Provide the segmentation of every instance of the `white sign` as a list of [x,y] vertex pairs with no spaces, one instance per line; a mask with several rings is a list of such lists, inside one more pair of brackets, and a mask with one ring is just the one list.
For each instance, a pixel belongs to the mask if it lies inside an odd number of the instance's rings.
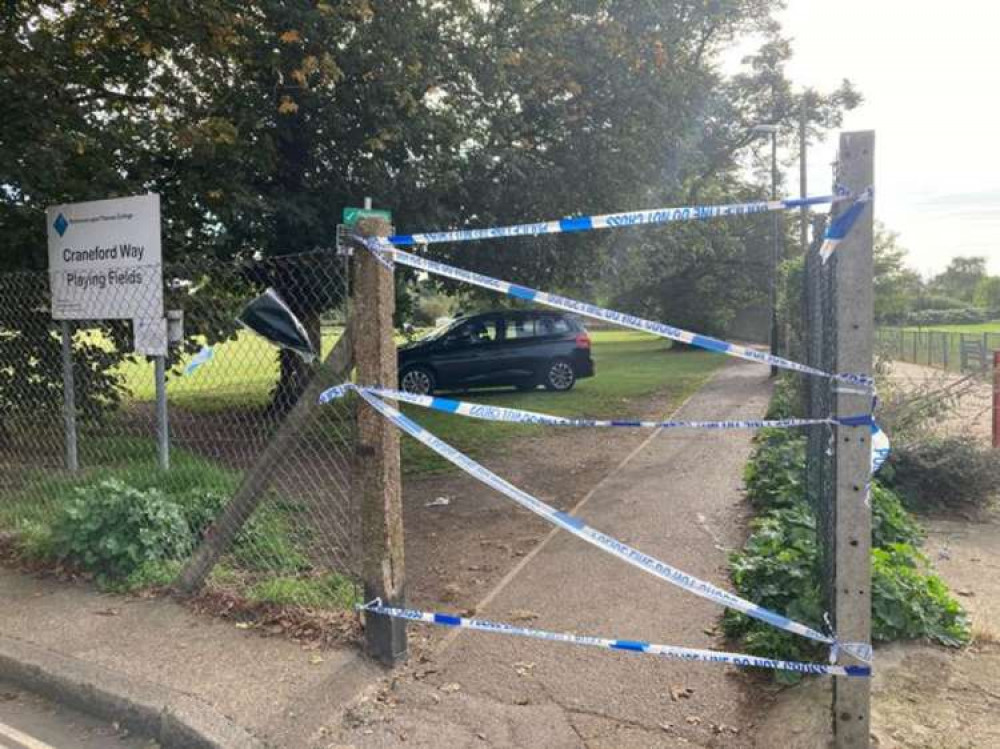
[[136,354],[148,356],[166,356],[168,343],[167,319],[163,318],[135,318],[133,322],[134,350]]
[[54,206],[47,209],[49,267],[53,318],[82,320],[142,318],[163,319],[163,295],[159,196],[154,193],[142,196]]

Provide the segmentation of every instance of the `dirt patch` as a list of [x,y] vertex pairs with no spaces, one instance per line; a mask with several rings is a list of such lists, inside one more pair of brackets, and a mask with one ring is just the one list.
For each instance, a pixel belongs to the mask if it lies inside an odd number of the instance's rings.
[[948,398],[946,418],[933,418],[929,425],[930,430],[939,436],[971,436],[985,443],[990,443],[992,436],[992,409],[993,387],[985,375],[964,375],[905,362],[894,361],[889,365],[888,376],[893,386],[915,397],[931,392],[939,393]]

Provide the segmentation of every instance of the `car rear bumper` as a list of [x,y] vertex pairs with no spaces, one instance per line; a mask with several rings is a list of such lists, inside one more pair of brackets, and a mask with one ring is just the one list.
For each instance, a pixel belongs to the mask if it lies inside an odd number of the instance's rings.
[[574,369],[577,379],[593,377],[595,373],[595,368],[593,360],[589,357],[577,357],[574,363]]

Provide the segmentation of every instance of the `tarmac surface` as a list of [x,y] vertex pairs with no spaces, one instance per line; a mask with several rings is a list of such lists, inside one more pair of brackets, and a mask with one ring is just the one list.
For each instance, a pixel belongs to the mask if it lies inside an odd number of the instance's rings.
[[114,746],[123,749],[155,749],[156,743],[141,737],[129,736],[127,732],[112,724],[95,719],[0,681],[0,746],[4,749],[107,749]]

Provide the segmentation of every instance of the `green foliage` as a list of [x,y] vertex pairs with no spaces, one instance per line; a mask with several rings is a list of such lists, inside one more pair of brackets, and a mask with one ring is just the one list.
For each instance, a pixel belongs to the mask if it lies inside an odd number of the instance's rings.
[[941,579],[927,570],[927,560],[912,545],[897,543],[874,549],[872,553],[873,571],[873,638],[882,641],[926,637],[946,645],[957,646],[966,643],[969,638],[969,624],[965,613],[959,604],[951,597],[947,587]]
[[74,498],[63,506],[52,524],[52,546],[62,559],[94,574],[100,583],[129,577],[145,564],[182,558],[191,551],[194,540],[181,508],[156,489],[142,491],[118,481],[108,480],[76,490]]
[[899,492],[908,506],[917,509],[935,509],[966,510],[986,507],[1000,492],[1000,463],[991,449],[968,437],[938,437],[920,441],[895,445],[888,462],[886,476],[891,485]]
[[[237,473],[214,466],[179,449],[173,450],[173,465],[169,472],[159,471],[151,445],[138,441],[105,438],[90,446],[106,454],[117,454],[124,467],[99,469],[84,478],[59,476],[37,482],[31,497],[14,497],[3,505],[0,525],[16,529],[19,551],[27,557],[38,559],[62,558],[96,575],[100,584],[120,591],[166,585],[226,502],[239,482]],[[244,572],[295,574],[312,568],[304,549],[309,539],[296,532],[293,520],[300,507],[273,497],[263,503],[244,526],[228,552],[226,562]],[[46,496],[47,503],[37,502],[38,496]]]
[[[762,430],[745,472],[748,497],[759,513],[751,525],[751,533],[743,549],[731,555],[731,578],[740,596],[821,630],[826,608],[822,582],[826,575],[817,536],[816,516],[805,495],[805,439],[791,430]],[[922,538],[921,528],[905,510],[898,494],[875,479],[872,485],[873,638],[878,641],[924,637],[949,645],[963,644],[969,636],[964,612],[916,549]],[[824,656],[816,645],[734,611],[727,611],[722,622],[727,636],[741,638],[748,653],[771,657],[814,659]],[[787,416],[788,393],[778,390],[771,411]],[[779,681],[795,681],[798,676],[779,674]]]
[[921,295],[923,285],[919,274],[907,265],[908,255],[907,250],[898,244],[898,234],[887,229],[881,222],[877,222],[875,227],[874,248],[874,272],[875,318],[877,322],[885,324],[899,324],[907,319]]
[[902,500],[896,492],[882,485],[881,481],[874,481],[872,485],[871,503],[872,507],[872,541],[874,546],[881,547],[897,544],[919,545],[923,539],[923,532],[919,525],[905,509]]
[[250,588],[247,596],[251,601],[269,603],[286,606],[313,606],[349,610],[356,604],[361,602],[360,592],[357,585],[346,577],[332,573],[318,577],[301,578],[297,577],[279,577],[260,582]]
[[789,429],[764,429],[759,433],[754,456],[745,467],[744,476],[748,498],[757,510],[764,510],[793,507],[803,502],[805,494],[805,457],[806,441],[804,437]]

